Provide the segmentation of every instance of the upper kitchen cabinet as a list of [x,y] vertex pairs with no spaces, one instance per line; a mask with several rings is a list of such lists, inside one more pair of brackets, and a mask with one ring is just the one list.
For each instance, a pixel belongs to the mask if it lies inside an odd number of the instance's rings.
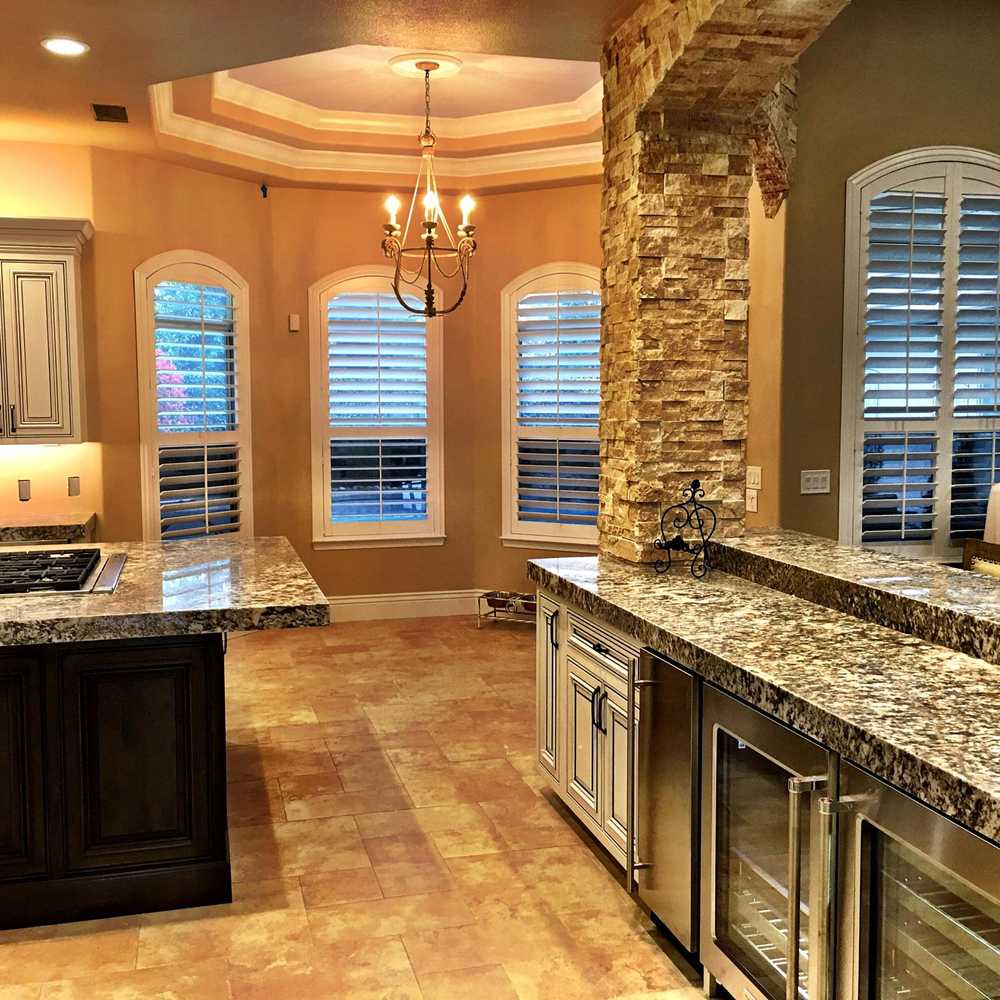
[[84,378],[80,262],[83,247],[94,233],[90,221],[75,219],[20,219],[0,218],[0,332],[2,339],[0,361],[0,444],[73,443],[85,440]]

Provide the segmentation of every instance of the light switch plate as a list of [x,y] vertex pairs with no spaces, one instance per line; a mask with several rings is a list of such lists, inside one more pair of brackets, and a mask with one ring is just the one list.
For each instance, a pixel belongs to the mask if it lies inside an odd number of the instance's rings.
[[76,497],[80,496],[81,489],[80,476],[69,476],[67,479],[67,492],[69,497]]
[[758,466],[747,466],[746,471],[746,485],[748,489],[759,490],[762,485],[762,469]]
[[18,497],[20,501],[29,501],[31,498],[31,482],[27,479],[18,479]]
[[756,513],[758,510],[758,490],[747,487],[746,492],[746,511],[749,513]]
[[800,495],[828,494],[831,492],[831,474],[829,469],[820,469],[816,470],[800,470]]
[[301,327],[299,314],[288,314],[288,331],[291,333],[296,333],[300,332]]

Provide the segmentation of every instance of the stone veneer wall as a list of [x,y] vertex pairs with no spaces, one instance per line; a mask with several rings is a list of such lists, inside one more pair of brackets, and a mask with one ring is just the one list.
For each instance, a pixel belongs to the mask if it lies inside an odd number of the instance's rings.
[[786,75],[794,61],[849,0],[646,0],[609,40],[603,54],[604,104],[603,279],[600,539],[601,551],[634,561],[651,559],[662,507],[677,500],[682,486],[699,477],[718,514],[721,535],[739,534],[743,529],[747,417],[748,195],[755,155],[770,211],[776,211],[787,189],[788,166],[794,146],[794,76]]

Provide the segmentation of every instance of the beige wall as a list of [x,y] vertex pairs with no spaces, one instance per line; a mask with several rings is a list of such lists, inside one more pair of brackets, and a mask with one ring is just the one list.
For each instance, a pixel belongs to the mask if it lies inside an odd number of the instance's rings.
[[747,464],[762,468],[762,487],[758,494],[758,512],[745,514],[748,528],[780,525],[781,410],[782,315],[785,238],[785,206],[770,220],[765,215],[759,187],[754,183],[749,191],[750,221],[748,353],[749,396],[748,415]]
[[[1000,36],[1000,6],[993,0],[855,0],[800,60],[798,152],[788,204],[782,388],[782,451],[781,518],[783,525],[835,537],[838,529],[845,183],[854,172],[892,153],[921,146],[964,145],[1000,152],[1000,119],[995,98],[1000,86],[997,40]],[[834,486],[829,496],[799,496],[799,470],[806,468],[831,468]]]
[[[476,211],[481,241],[468,300],[445,324],[445,387],[446,544],[440,547],[313,551],[311,544],[311,511],[307,287],[321,277],[344,267],[383,262],[379,254],[382,195],[368,192],[273,188],[263,201],[255,184],[125,153],[0,143],[0,212],[12,215],[71,215],[92,217],[96,234],[84,258],[90,444],[0,450],[0,514],[92,507],[99,513],[102,538],[133,539],[141,536],[133,271],[144,259],[169,249],[192,248],[221,257],[248,279],[251,294],[252,408],[255,532],[287,535],[329,595],[526,586],[525,560],[537,552],[500,546],[500,289],[521,271],[552,261],[574,259],[599,266],[599,184],[483,196]],[[16,502],[16,478],[32,478],[34,498],[28,505]],[[65,475],[81,474],[83,493],[79,500],[65,499]],[[302,315],[302,333],[287,333],[287,313]]]

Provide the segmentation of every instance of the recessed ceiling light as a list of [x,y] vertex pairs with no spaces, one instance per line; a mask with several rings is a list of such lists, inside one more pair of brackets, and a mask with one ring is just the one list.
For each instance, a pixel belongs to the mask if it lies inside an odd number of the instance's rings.
[[65,37],[51,37],[44,39],[41,43],[42,47],[51,53],[62,56],[77,57],[89,52],[90,46],[76,39]]

